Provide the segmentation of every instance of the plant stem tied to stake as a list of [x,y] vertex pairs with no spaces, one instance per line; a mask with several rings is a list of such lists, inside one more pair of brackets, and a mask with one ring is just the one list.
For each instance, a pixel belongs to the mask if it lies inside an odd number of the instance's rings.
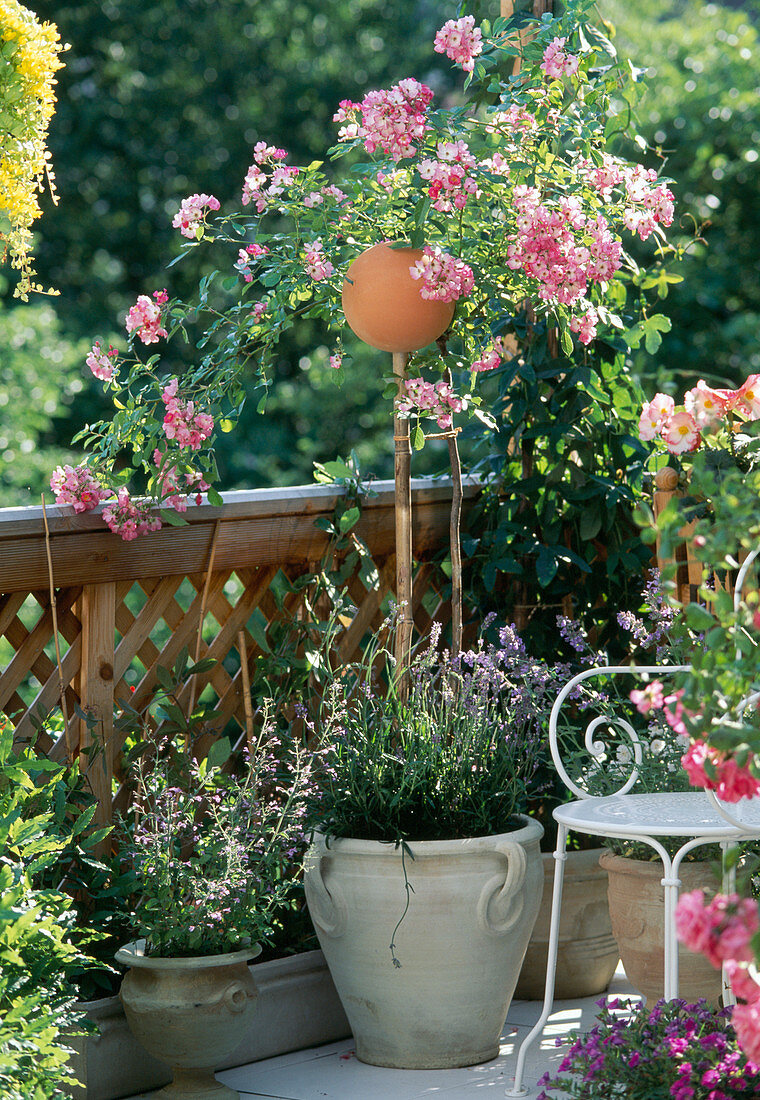
[[[409,683],[408,669],[410,658],[413,626],[412,607],[412,538],[411,515],[411,450],[408,419],[400,417],[396,404],[394,408],[394,431],[395,453],[394,471],[395,487],[396,596],[401,614],[396,628],[395,645],[397,688],[402,702],[408,697]],[[402,394],[402,387],[405,380],[408,357],[407,353],[393,353],[393,371],[398,381],[398,401]]]
[[53,634],[59,680],[59,686],[64,727],[64,733],[67,752],[67,759],[69,764],[73,763],[74,753],[74,746],[72,740],[72,733],[69,726],[66,698],[66,690],[63,673],[58,632],[57,611],[52,562],[51,546],[44,494],[41,495],[45,537],[49,583],[51,609],[53,625]]

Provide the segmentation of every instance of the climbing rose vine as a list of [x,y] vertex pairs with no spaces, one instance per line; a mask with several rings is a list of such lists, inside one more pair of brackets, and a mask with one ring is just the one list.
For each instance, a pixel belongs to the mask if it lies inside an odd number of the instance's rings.
[[[424,445],[426,423],[436,431],[457,431],[462,416],[484,419],[478,382],[509,368],[526,327],[526,303],[531,303],[530,326],[553,325],[565,357],[580,359],[595,339],[619,348],[656,340],[668,321],[642,304],[641,273],[626,256],[626,239],[654,240],[660,271],[671,252],[664,233],[673,220],[673,194],[655,169],[612,154],[606,144],[630,73],[618,64],[611,42],[590,23],[591,0],[570,0],[562,17],[537,19],[528,36],[518,34],[517,22],[502,19],[477,25],[472,14],[445,21],[431,45],[465,72],[465,88],[489,89],[488,104],[437,105],[432,89],[412,75],[335,108],[336,142],[325,161],[293,166],[286,148],[257,141],[243,179],[228,198],[199,191],[176,199],[177,263],[188,250],[214,243],[217,269],[203,277],[194,300],[182,301],[168,290],[147,290],[126,313],[127,353],[94,343],[86,364],[114,397],[114,416],[82,432],[90,476],[120,503],[108,506],[111,525],[130,538],[147,529],[145,515],[180,523],[176,504],[185,487],[214,484],[213,444],[216,427],[232,428],[254,379],[260,410],[264,410],[282,335],[302,317],[318,318],[330,333],[331,376],[339,383],[351,372],[351,345],[343,340],[342,285],[348,266],[363,250],[381,241],[410,245],[422,254],[408,268],[423,300],[456,303],[452,325],[437,345],[413,355],[402,391],[390,386],[402,415],[414,419],[413,445]],[[161,368],[162,344],[180,335],[200,350],[197,362],[179,379],[168,379]],[[520,81],[508,79],[519,56]]]

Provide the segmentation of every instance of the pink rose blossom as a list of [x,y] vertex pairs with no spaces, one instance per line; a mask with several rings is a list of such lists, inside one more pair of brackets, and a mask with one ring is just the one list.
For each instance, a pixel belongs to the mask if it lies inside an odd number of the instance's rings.
[[281,194],[297,177],[299,172],[299,168],[281,165],[279,162],[287,156],[286,150],[268,146],[262,141],[254,146],[254,163],[250,165],[245,176],[242,194],[242,205],[255,204],[257,211],[261,214],[270,204],[270,200]]
[[100,502],[113,495],[110,490],[102,488],[86,465],[75,466],[65,465],[56,468],[51,477],[50,485],[58,504],[71,504],[76,514],[94,509]]
[[494,370],[500,366],[503,358],[506,354],[501,338],[496,338],[492,346],[485,351],[480,359],[474,361],[471,365],[470,370],[474,372],[482,372]]
[[326,259],[322,252],[323,246],[321,240],[318,239],[306,245],[304,254],[305,264],[305,269],[314,281],[320,281],[330,277],[334,272],[334,267],[332,263]]
[[711,425],[721,419],[725,412],[726,402],[719,391],[708,386],[703,380],[699,380],[695,386],[684,394],[684,405],[687,412],[691,414],[695,422],[700,429]]
[[760,374],[754,374],[749,376],[739,389],[737,395],[737,408],[752,420],[760,418]]
[[234,267],[242,276],[246,283],[251,283],[253,276],[251,269],[251,261],[269,253],[269,248],[253,243],[239,250],[238,255],[238,260]]
[[749,973],[748,964],[729,959],[724,963],[730,983],[732,991],[737,998],[749,1003],[760,1000],[760,986]]
[[472,73],[474,66],[474,59],[482,53],[482,33],[479,27],[475,27],[474,17],[470,15],[456,20],[448,20],[438,31],[435,37],[434,48],[435,52],[444,53],[453,61],[461,65],[464,71]]
[[748,1058],[755,1063],[760,1062],[760,1001],[756,1000],[745,1005],[738,1004],[734,1007],[731,1019],[731,1023],[735,1030],[739,1044]]
[[469,173],[475,167],[476,161],[463,141],[455,142],[440,142],[438,148],[439,160],[427,159],[420,162],[418,169],[422,178],[429,182],[428,194],[435,209],[444,212],[450,212],[454,209],[460,210],[465,207],[468,196],[478,197],[480,193],[475,180]]
[[693,416],[685,410],[675,412],[662,432],[662,437],[670,454],[681,454],[696,450],[701,442],[701,434]]
[[[406,78],[387,91],[370,91],[358,105],[344,99],[334,117],[334,121],[350,123],[338,135],[340,140],[352,140],[358,137],[362,140],[368,152],[373,153],[378,147],[395,161],[414,155],[417,150],[416,142],[422,139],[427,129],[426,110],[433,96],[432,89],[411,78]],[[360,112],[361,124],[357,121]]]
[[142,534],[161,529],[161,520],[151,512],[149,504],[133,501],[126,486],[118,490],[116,503],[109,505],[103,509],[103,518],[112,533],[117,534],[125,541],[132,541]]
[[[521,270],[539,283],[538,295],[545,300],[571,306],[582,299],[585,303],[588,282],[603,283],[611,279],[622,263],[622,247],[613,236],[609,224],[602,215],[587,216],[578,197],[565,197],[551,203],[543,201],[539,189],[519,184],[513,191],[516,232],[508,239],[507,264],[512,270]],[[587,304],[585,323],[577,322],[578,328],[588,340],[592,339],[593,319]]]
[[108,352],[103,351],[99,341],[95,341],[85,361],[94,376],[102,381],[111,381],[115,373],[118,350],[110,345]]
[[584,310],[581,314],[576,313],[571,317],[570,324],[570,330],[578,333],[579,339],[582,344],[587,345],[593,340],[597,333],[597,326],[599,322],[599,315],[597,309],[588,301],[581,299],[577,306],[584,306]]
[[421,281],[420,294],[423,299],[451,302],[469,294],[475,284],[472,271],[468,265],[437,247],[425,246],[422,257],[409,269],[412,278]]
[[135,305],[130,308],[126,320],[126,331],[130,333],[134,332],[145,345],[158,342],[159,337],[167,338],[168,333],[161,323],[162,319],[161,306],[169,299],[166,290],[154,292],[153,301],[146,295],[140,295]]
[[[760,793],[760,782],[749,770],[747,766],[741,767],[731,758],[708,745],[704,740],[698,739],[693,742],[682,758],[682,765],[686,771],[692,785],[715,791],[717,796],[724,801],[734,803],[745,797],[750,798]],[[705,766],[708,761],[714,769],[714,778],[707,774]]]
[[673,398],[665,394],[659,393],[649,402],[644,404],[639,423],[639,435],[642,440],[649,441],[655,438],[669,422],[674,413],[674,403]]
[[647,684],[643,689],[639,690],[635,689],[631,691],[629,697],[641,714],[647,714],[652,710],[658,710],[663,707],[664,701],[663,684],[658,680],[654,680]]
[[760,927],[757,902],[751,898],[743,898],[736,894],[718,895],[706,904],[705,894],[701,889],[681,895],[676,909],[675,920],[678,938],[691,950],[704,955],[718,969],[725,961],[750,962],[755,958],[750,942]]
[[180,229],[181,234],[190,239],[202,237],[202,225],[209,210],[219,211],[220,207],[219,200],[212,195],[200,194],[194,194],[182,200],[180,207],[172,222],[172,227]]
[[466,400],[456,395],[449,384],[443,380],[433,384],[420,377],[412,379],[407,379],[404,383],[402,396],[397,405],[399,412],[406,414],[417,413],[424,416],[435,418],[440,428],[445,431],[452,427],[452,413],[462,411],[466,406]]
[[564,75],[572,76],[578,71],[580,58],[576,55],[567,53],[564,49],[566,38],[555,37],[544,52],[541,67],[545,74],[551,79],[559,79]]
[[180,447],[188,447],[195,450],[199,449],[202,443],[211,435],[214,425],[213,419],[209,414],[197,411],[193,401],[183,401],[177,398],[178,379],[174,378],[162,391],[162,400],[165,406],[163,425],[167,439],[176,440]]

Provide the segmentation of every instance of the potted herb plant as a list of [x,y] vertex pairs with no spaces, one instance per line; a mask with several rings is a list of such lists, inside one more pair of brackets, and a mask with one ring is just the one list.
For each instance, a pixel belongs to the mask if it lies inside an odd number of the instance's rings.
[[[375,1064],[408,1068],[445,1067],[478,1063],[494,1056],[539,904],[544,877],[538,847],[543,828],[524,814],[551,700],[552,676],[544,666],[529,673],[530,661],[512,628],[503,627],[497,642],[453,656],[437,652],[440,629],[434,629],[429,645],[416,651],[409,667],[409,696],[399,694],[387,637],[376,635],[359,666],[336,671],[314,724],[321,755],[311,819],[317,830],[306,861],[305,888],[311,916],[354,1034],[358,1058]],[[378,659],[384,658],[387,676],[377,679]]]
[[165,1095],[188,1098],[209,1089],[215,1095],[237,1096],[214,1080],[214,1067],[237,1046],[255,1018],[257,988],[246,963],[261,951],[260,940],[268,938],[277,909],[285,903],[293,883],[293,858],[303,834],[303,803],[310,771],[299,752],[289,755],[275,734],[272,718],[268,715],[241,772],[224,770],[231,751],[227,739],[214,741],[205,759],[197,762],[167,743],[168,752],[152,760],[149,769],[141,756],[137,771],[137,802],[123,830],[122,857],[133,862],[140,887],[131,917],[136,940],[117,951],[116,961],[129,968],[119,992],[130,1028],[149,1053],[172,1066],[175,1078]]

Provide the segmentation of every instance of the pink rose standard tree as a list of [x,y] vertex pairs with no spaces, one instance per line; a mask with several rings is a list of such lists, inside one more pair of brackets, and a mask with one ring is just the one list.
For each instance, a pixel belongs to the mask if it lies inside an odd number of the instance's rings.
[[[258,141],[236,198],[222,199],[200,192],[179,200],[173,222],[184,251],[212,244],[229,262],[202,278],[195,301],[181,301],[164,290],[140,295],[125,317],[128,353],[94,343],[86,364],[113,397],[114,416],[80,433],[88,453],[87,476],[57,471],[53,481],[73,504],[77,485],[97,484],[75,499],[80,507],[91,507],[100,492],[116,499],[102,512],[111,529],[131,539],[163,522],[179,523],[188,499],[197,498],[216,480],[212,440],[219,424],[230,431],[243,406],[243,380],[259,382],[259,412],[264,410],[281,336],[302,318],[318,318],[330,333],[335,381],[351,376],[350,354],[343,345],[342,283],[348,267],[359,254],[378,242],[404,243],[423,252],[410,268],[421,298],[457,304],[451,326],[437,343],[412,355],[403,388],[388,378],[395,414],[410,420],[412,446],[423,447],[427,432],[457,431],[465,414],[492,423],[481,408],[478,381],[511,369],[527,326],[550,326],[558,342],[557,354],[578,360],[593,341],[603,339],[617,353],[642,339],[654,347],[668,320],[642,306],[641,272],[626,254],[626,241],[634,236],[655,246],[658,271],[671,253],[664,234],[673,219],[673,193],[655,170],[610,153],[608,135],[626,128],[627,110],[619,115],[620,91],[631,82],[630,70],[618,64],[612,44],[590,21],[591,0],[568,0],[562,17],[536,19],[525,35],[525,15],[476,24],[472,14],[446,20],[431,46],[459,66],[476,95],[451,108],[435,104],[433,90],[412,76],[336,106],[337,139],[325,162],[293,167],[285,149]],[[199,362],[178,379],[168,378],[159,365],[162,343],[180,335],[199,349]],[[510,74],[519,61],[519,80]]]

